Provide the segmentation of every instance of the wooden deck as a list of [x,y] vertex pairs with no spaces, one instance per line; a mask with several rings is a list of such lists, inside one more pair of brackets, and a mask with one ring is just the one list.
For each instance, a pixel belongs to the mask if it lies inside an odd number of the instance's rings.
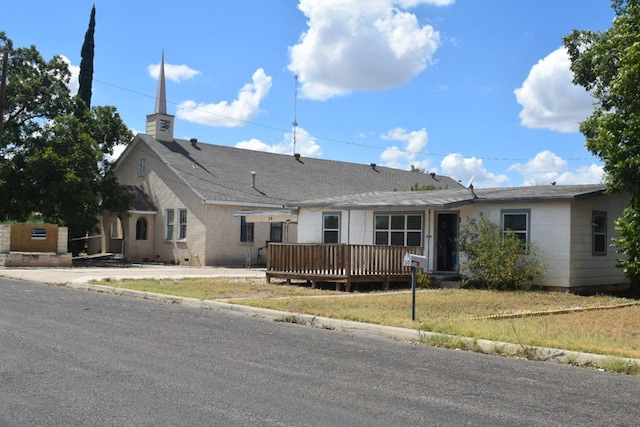
[[381,283],[386,290],[391,282],[411,281],[411,267],[403,267],[403,259],[406,253],[422,254],[422,247],[360,245],[332,244],[296,244],[270,243],[267,248],[267,260],[266,277],[268,282],[273,278],[286,279],[289,284],[291,280],[303,280],[311,283],[312,287],[324,282],[335,283],[337,291],[344,287],[345,291],[350,291],[352,283]]

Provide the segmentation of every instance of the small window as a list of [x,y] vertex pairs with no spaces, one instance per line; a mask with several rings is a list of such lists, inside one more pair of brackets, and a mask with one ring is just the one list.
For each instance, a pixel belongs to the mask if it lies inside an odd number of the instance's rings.
[[279,222],[281,223],[271,223],[270,226],[270,237],[269,241],[272,242],[283,242],[283,223]]
[[423,219],[422,215],[396,214],[392,215],[384,214],[379,214],[375,216],[375,235],[374,237],[376,245],[407,246],[418,247],[422,245],[422,225]]
[[592,244],[592,251],[593,255],[607,255],[607,213],[600,211],[594,211],[592,214],[592,225],[593,229]]
[[179,212],[179,239],[186,239],[187,235],[187,210],[185,209],[180,209]]
[[323,213],[323,243],[334,244],[340,242],[340,213]]
[[147,240],[147,219],[143,217],[140,217],[136,222],[136,240]]
[[523,248],[528,248],[528,244],[530,239],[530,209],[524,210],[504,210],[501,212],[502,220],[502,232],[503,236],[508,232],[514,233],[521,241],[523,245]]
[[171,240],[173,239],[174,217],[174,210],[172,209],[167,209],[166,212],[166,234],[165,239],[167,240]]
[[146,162],[145,158],[140,158],[139,161],[139,168],[138,172],[139,176],[143,176],[145,173],[145,167]]
[[246,221],[246,217],[241,215],[240,240],[243,243],[253,243],[254,227],[254,223],[250,223]]

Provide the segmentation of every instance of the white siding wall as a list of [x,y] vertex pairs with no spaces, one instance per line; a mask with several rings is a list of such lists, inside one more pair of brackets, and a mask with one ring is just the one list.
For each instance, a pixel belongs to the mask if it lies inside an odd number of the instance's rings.
[[574,203],[571,215],[572,219],[571,236],[571,247],[572,255],[570,265],[572,287],[582,287],[616,285],[629,283],[620,269],[616,267],[618,256],[615,248],[608,246],[606,255],[592,255],[592,238],[593,234],[592,215],[593,210],[607,212],[607,239],[609,244],[611,238],[618,236],[613,227],[615,220],[622,215],[623,210],[628,200],[625,196],[617,195],[588,199]]
[[506,209],[530,209],[530,239],[538,246],[538,254],[546,266],[545,276],[542,284],[546,286],[569,287],[570,237],[570,212],[568,203],[545,203],[540,203],[477,204],[461,209],[461,217],[462,223],[470,217],[478,217],[481,213],[489,218],[493,223],[501,223],[501,210]]
[[[462,224],[470,217],[478,217],[481,213],[489,217],[492,222],[500,223],[501,219],[500,214],[503,209],[530,209],[530,239],[538,245],[538,254],[547,267],[542,285],[555,288],[569,288],[614,285],[628,283],[620,269],[616,268],[617,255],[614,248],[609,248],[606,256],[593,256],[592,251],[592,210],[606,211],[608,215],[608,239],[615,235],[614,222],[621,214],[628,200],[623,196],[603,196],[572,203],[564,202],[539,202],[488,204],[477,204],[462,207],[458,210]],[[362,244],[373,244],[373,211],[342,211],[341,243]],[[330,210],[300,209],[299,217],[300,243],[322,243],[322,213]],[[433,224],[436,212],[425,211],[425,235],[434,235]],[[425,252],[433,265],[433,241],[427,241]],[[352,225],[349,231],[349,218]]]
[[373,244],[373,212],[361,210],[347,211],[341,211],[326,209],[320,210],[301,208],[298,215],[298,243],[323,243],[323,214],[327,212],[337,213],[341,216],[340,233],[340,242],[344,244]]
[[298,243],[322,243],[322,211],[312,210],[305,208],[300,208],[298,215]]
[[[355,244],[364,244],[369,245],[373,244],[374,233],[373,228],[373,212],[361,210],[346,212],[342,213],[343,220],[342,239],[342,243]],[[350,221],[351,227],[347,228]]]

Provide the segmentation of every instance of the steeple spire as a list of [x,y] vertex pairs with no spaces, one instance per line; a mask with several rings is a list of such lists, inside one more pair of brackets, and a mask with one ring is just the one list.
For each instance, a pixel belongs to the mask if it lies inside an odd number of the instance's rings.
[[146,126],[146,133],[161,141],[173,141],[173,122],[174,116],[167,114],[164,65],[164,51],[163,49],[158,79],[158,86],[154,114],[147,115]]
[[167,114],[166,103],[165,75],[164,68],[164,49],[162,52],[162,57],[160,67],[158,82],[158,86],[157,90],[156,101],[154,113],[159,114]]

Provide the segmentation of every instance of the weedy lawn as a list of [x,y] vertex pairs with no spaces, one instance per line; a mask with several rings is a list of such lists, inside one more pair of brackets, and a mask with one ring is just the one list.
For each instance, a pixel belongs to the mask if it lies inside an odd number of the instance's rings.
[[549,347],[621,357],[640,358],[640,300],[602,295],[582,296],[567,293],[494,291],[458,289],[436,289],[418,290],[416,294],[416,321],[411,320],[412,297],[409,291],[358,293],[347,293],[316,289],[298,285],[268,284],[263,279],[231,278],[190,278],[184,279],[106,281],[111,286],[200,299],[223,300],[230,303],[326,317],[437,332],[472,338],[510,342],[527,346]]

